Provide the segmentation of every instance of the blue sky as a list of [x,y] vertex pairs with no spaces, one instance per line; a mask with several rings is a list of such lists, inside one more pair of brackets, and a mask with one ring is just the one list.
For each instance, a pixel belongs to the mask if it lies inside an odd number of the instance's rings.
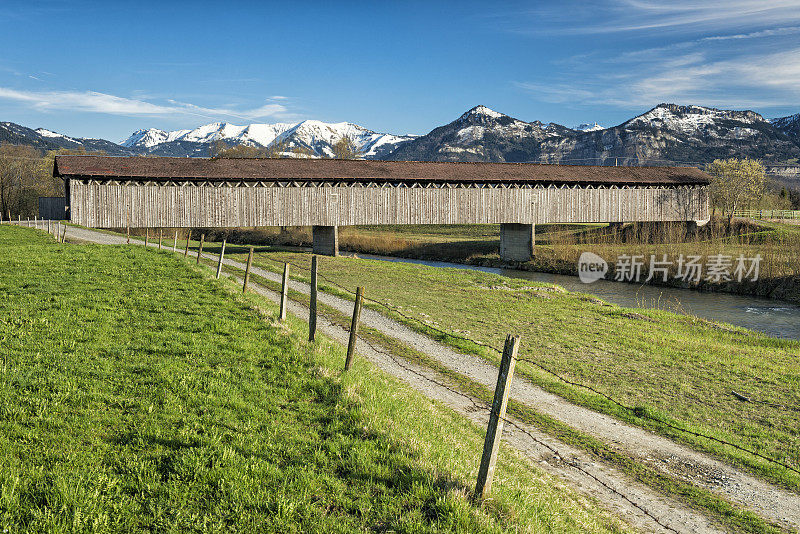
[[735,109],[752,109],[770,117],[800,113],[800,1],[641,1],[637,0],[526,2],[234,2],[150,2],[1,0],[0,5],[0,120],[72,134],[120,141],[138,128],[189,129],[215,120],[243,124],[255,122],[350,121],[379,132],[421,133],[453,120],[477,103],[524,120],[552,121],[571,126],[592,120],[611,127],[662,102],[688,103]]

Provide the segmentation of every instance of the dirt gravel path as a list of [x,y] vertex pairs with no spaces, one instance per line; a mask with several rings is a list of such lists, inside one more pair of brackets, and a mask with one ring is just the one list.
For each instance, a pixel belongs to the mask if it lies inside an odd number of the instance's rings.
[[[514,380],[511,397],[571,427],[601,439],[609,445],[646,463],[670,475],[709,490],[759,515],[788,529],[800,531],[800,495],[761,480],[705,454],[614,418],[573,404],[519,377]],[[434,358],[447,367],[493,389],[497,375],[497,367],[478,357],[459,353],[369,308],[363,308],[361,317],[362,323],[383,333]],[[71,226],[67,234],[68,238],[107,244],[124,244],[126,238]],[[319,301],[346,314],[352,312],[352,302],[320,291]],[[250,271],[269,280],[280,281],[280,274],[254,267]],[[581,453],[562,443],[559,450],[564,450],[564,457],[581,458]],[[290,288],[308,294],[308,284],[291,280]],[[597,464],[584,456],[583,461],[601,471],[614,472],[614,468]],[[359,347],[361,353],[379,363],[375,354],[371,355],[369,347]],[[243,269],[243,263],[225,259],[224,264]],[[677,529],[682,532],[697,532],[700,524],[692,523],[694,527]],[[510,440],[517,431],[507,426],[506,438]],[[630,480],[623,484],[626,492],[634,491]],[[647,500],[654,503],[661,497],[651,495]],[[543,435],[542,439],[552,443],[553,439]],[[393,371],[388,364],[387,371],[404,378]],[[669,505],[679,509],[681,505],[673,503]],[[611,478],[624,476],[615,472]],[[589,477],[572,470],[585,479]],[[203,255],[214,260],[214,255]]]

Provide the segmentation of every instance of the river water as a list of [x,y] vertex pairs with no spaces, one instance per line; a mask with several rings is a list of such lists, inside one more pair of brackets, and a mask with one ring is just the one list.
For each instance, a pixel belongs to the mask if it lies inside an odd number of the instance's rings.
[[654,308],[689,314],[709,320],[726,323],[762,332],[773,337],[800,339],[800,306],[769,299],[711,292],[633,284],[602,280],[589,284],[584,284],[575,276],[458,264],[452,263],[358,254],[360,258],[409,263],[438,267],[474,270],[515,278],[560,285],[567,290],[594,295],[606,301],[626,307]]

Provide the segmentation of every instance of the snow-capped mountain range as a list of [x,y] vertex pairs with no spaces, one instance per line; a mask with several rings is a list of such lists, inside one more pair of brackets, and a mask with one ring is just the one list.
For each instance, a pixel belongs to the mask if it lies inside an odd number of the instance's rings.
[[800,156],[800,136],[793,137],[790,130],[799,124],[786,118],[769,121],[755,112],[722,110],[707,107],[660,104],[652,109],[617,126],[606,128],[589,124],[574,129],[552,123],[545,125],[538,121],[527,123],[481,106],[472,109],[451,123],[437,128],[426,135],[400,145],[388,158],[402,160],[533,162],[541,163],[643,165],[702,164],[717,158],[750,156],[772,163],[797,161]]
[[151,128],[134,132],[128,139],[120,144],[125,147],[143,152],[156,154],[173,151],[176,145],[181,146],[187,143],[207,145],[217,141],[223,141],[231,145],[245,145],[259,147],[267,147],[277,144],[285,146],[287,155],[295,148],[301,148],[315,157],[333,157],[332,147],[343,138],[349,138],[365,158],[378,159],[387,155],[399,145],[416,137],[408,135],[402,136],[375,132],[348,122],[329,123],[313,120],[308,120],[295,124],[284,123],[266,124],[253,124],[242,126],[219,122],[204,125],[192,130],[165,131]]
[[452,122],[421,136],[378,133],[349,122],[331,123],[309,120],[298,123],[254,124],[242,126],[218,122],[187,130],[166,131],[152,128],[136,131],[120,144],[100,139],[70,137],[44,128],[34,130],[9,122],[0,122],[0,142],[31,145],[44,150],[63,148],[74,150],[103,151],[110,155],[208,156],[212,142],[223,141],[229,145],[247,145],[255,147],[278,147],[287,156],[293,156],[299,147],[306,157],[333,157],[332,147],[344,137],[349,137],[365,158],[395,160],[534,162],[580,164],[636,164],[667,165],[673,163],[703,164],[717,158],[746,156],[758,158],[769,164],[794,163],[800,159],[800,114],[768,120],[753,111],[734,111],[689,105],[662,104],[617,126],[605,128],[593,122],[571,128],[554,123],[526,122],[482,106],[473,107]]

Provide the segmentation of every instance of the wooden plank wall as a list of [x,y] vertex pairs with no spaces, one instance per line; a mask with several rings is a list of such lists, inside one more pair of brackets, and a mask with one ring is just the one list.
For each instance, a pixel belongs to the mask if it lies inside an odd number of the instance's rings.
[[39,211],[39,217],[43,219],[56,220],[62,220],[66,219],[66,212],[65,208],[66,204],[66,197],[38,197]]
[[701,187],[655,188],[576,188],[546,187],[502,188],[434,188],[359,186],[286,187],[268,186],[247,187],[241,186],[114,185],[72,180],[70,186],[71,221],[89,227],[220,227],[397,224],[442,224],[553,223],[708,220],[708,197],[706,189]]

